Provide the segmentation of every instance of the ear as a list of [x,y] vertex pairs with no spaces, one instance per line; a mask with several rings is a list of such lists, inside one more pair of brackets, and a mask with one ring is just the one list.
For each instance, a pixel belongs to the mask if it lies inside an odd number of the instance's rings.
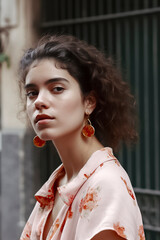
[[85,111],[86,115],[90,115],[94,110],[96,107],[96,97],[94,92],[92,90],[85,98],[85,104],[84,102],[85,106]]

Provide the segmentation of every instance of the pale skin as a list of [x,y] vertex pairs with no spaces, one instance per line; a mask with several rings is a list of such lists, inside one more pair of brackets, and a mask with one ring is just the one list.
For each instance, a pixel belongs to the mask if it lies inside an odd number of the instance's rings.
[[[60,186],[69,182],[78,174],[80,170],[85,164],[93,152],[99,149],[103,148],[102,144],[98,141],[96,137],[86,138],[81,133],[86,121],[86,116],[91,114],[94,110],[96,106],[96,99],[93,93],[84,98],[78,82],[65,70],[58,67],[58,63],[53,59],[44,59],[40,61],[36,61],[32,64],[26,77],[25,86],[27,97],[27,113],[33,127],[37,135],[44,140],[52,140],[52,141],[58,152],[65,169],[65,174],[59,180],[58,185]],[[64,204],[59,196],[56,192],[54,207],[47,220],[43,234],[43,239],[46,240],[50,228]],[[113,231],[107,230],[99,233],[91,239],[94,240],[105,239],[114,240],[118,240],[125,239],[120,237]],[[35,117],[43,115],[43,119],[38,119]]]

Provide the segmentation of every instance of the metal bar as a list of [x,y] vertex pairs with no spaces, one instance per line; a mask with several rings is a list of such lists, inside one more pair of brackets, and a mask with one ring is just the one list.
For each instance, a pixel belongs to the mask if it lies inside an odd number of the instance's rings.
[[153,16],[152,26],[153,38],[153,78],[154,96],[154,144],[155,162],[155,188],[158,189],[160,188],[160,184],[159,171],[160,167],[159,158],[160,160],[159,151],[159,146],[160,142],[159,135],[160,130],[159,127],[159,110],[158,93],[159,95],[158,86],[158,34],[157,32],[159,27],[158,24],[158,20],[156,16]]
[[120,21],[117,20],[115,24],[116,24],[115,28],[116,27],[115,31],[116,29],[116,58],[118,61],[119,66],[120,68],[121,56],[121,28]]
[[[134,11],[130,11],[121,13],[110,14],[106,15],[93,16],[89,17],[85,17],[73,19],[68,19],[60,21],[56,21],[42,22],[41,27],[45,28],[53,26],[60,26],[74,24],[78,24],[90,22],[94,22],[98,21],[109,20],[123,18],[137,16],[159,13],[160,11],[160,7],[156,7],[158,8],[147,9],[143,9]],[[83,11],[83,15],[85,15],[84,9]]]
[[94,0],[90,1],[92,2],[90,6],[90,14],[91,16],[95,16],[96,14],[97,9],[98,10],[96,5],[96,1]]
[[122,147],[121,150],[119,152],[118,157],[119,155],[119,160],[122,166],[124,166],[124,152]]
[[90,30],[91,44],[92,44],[96,46],[96,24],[95,23],[91,23]]
[[98,1],[98,15],[103,15],[104,7],[104,2],[101,0],[102,1]]
[[144,229],[147,230],[155,232],[160,232],[160,227],[156,227],[144,224]]
[[156,210],[158,215],[157,220],[157,221],[160,225],[160,205],[158,200],[156,200],[157,202],[157,209]]
[[150,125],[149,114],[149,85],[148,68],[149,68],[148,63],[148,35],[149,37],[148,30],[148,18],[144,17],[143,22],[143,26],[144,32],[143,30],[144,40],[144,121],[144,134],[145,140],[144,138],[145,148],[145,166],[144,164],[145,170],[145,186],[146,188],[150,188],[150,138],[149,129]]
[[116,0],[115,6],[116,4],[115,9],[117,13],[120,12],[121,6],[121,0]]
[[65,27],[67,33],[71,34],[72,36],[73,34],[73,26],[71,25],[67,26],[66,25],[66,29]]
[[155,197],[154,198],[154,205],[156,206],[155,211],[156,209],[155,213],[154,222],[155,224],[153,225],[160,225],[160,211],[159,210],[160,206],[159,202],[159,198]]
[[98,30],[99,38],[98,39],[99,43],[98,43],[101,50],[105,51],[104,35],[105,32],[104,23],[99,22],[98,25]]
[[[98,37],[99,35],[98,40],[98,44],[100,49],[104,51],[105,47],[104,38],[105,29],[104,26],[104,22],[99,22],[97,23],[97,27]],[[105,5],[104,7],[104,1],[100,0],[102,1],[98,1],[98,12],[99,16],[101,14],[103,14],[104,9]]]
[[[71,19],[72,17],[73,19],[72,13],[73,13],[72,9],[73,11],[72,7],[73,8],[72,0],[68,0],[67,3],[67,18]],[[68,21],[67,19],[65,20],[61,20],[65,22]],[[60,26],[61,25],[54,25],[56,26]],[[63,24],[62,26],[65,25],[67,24]],[[55,21],[58,22],[60,21]]]
[[108,23],[107,34],[108,38],[107,41],[108,49],[107,47],[107,52],[111,55],[113,55],[113,31],[114,25],[113,27],[113,22],[109,21]]
[[[124,27],[125,29],[125,61],[127,72],[127,78],[129,79],[127,79],[129,83],[130,86],[131,84],[130,85],[131,77],[131,53],[130,36],[131,35],[130,28],[130,22],[126,19]],[[127,170],[129,174],[129,175],[132,179],[133,170],[132,172],[132,162],[131,151],[128,147],[126,150],[127,160],[126,159],[127,163]]]
[[82,28],[82,32],[83,38],[85,41],[89,42],[89,41],[90,34],[89,33],[88,24],[84,24]]
[[134,8],[135,10],[139,8],[139,0],[135,0],[134,3]]
[[130,1],[126,0],[125,1],[125,11],[129,11],[130,9]]
[[[137,109],[138,107],[138,114],[139,112],[139,108],[140,100],[139,95],[140,97],[140,93],[139,89],[140,89],[139,83],[140,79],[139,74],[139,63],[140,65],[139,58],[139,27],[139,23],[137,18],[135,18],[134,23],[134,49],[135,55],[134,59],[135,71],[135,90],[136,100],[138,104]],[[141,179],[140,174],[142,171],[141,172],[140,155],[140,144],[139,142],[136,146],[136,160],[135,158],[136,164],[136,172],[138,172],[138,174],[136,176],[136,186],[140,187],[141,185]]]
[[143,0],[144,8],[148,8],[149,6],[149,1],[147,0]]
[[[90,31],[91,45],[92,43],[95,47],[97,43],[96,38],[97,38],[96,35],[96,22],[93,22],[89,24],[90,26]],[[96,3],[95,0],[91,0],[92,4],[91,2],[90,9],[90,14],[89,12],[90,16],[95,16],[96,14],[96,9],[97,11],[96,7]]]
[[[74,3],[74,10],[76,18],[80,18],[81,16],[80,17],[81,11],[81,6],[82,8],[81,3],[81,1],[76,1],[76,3]],[[68,0],[68,1],[69,1],[70,0]]]
[[[41,11],[41,15],[42,21],[41,19],[42,22],[46,21],[46,14],[47,6],[46,1],[44,1],[40,0],[41,8],[42,10],[43,8],[43,11]],[[45,9],[46,10],[44,10],[44,9]]]
[[112,0],[108,0],[106,6],[107,10],[106,8],[107,12],[108,13],[110,13],[106,15],[108,15],[112,13],[112,5],[113,1]]
[[[88,13],[87,10],[87,1],[86,0],[82,0],[82,18],[88,18],[86,17]],[[81,19],[81,18],[80,17],[80,19]],[[75,18],[75,20],[76,20],[76,19]]]
[[75,25],[75,33],[76,37],[81,38],[81,25],[79,23],[76,27]]
[[134,188],[135,193],[139,194],[150,195],[156,196],[160,196],[160,191],[158,190],[146,189],[138,188]]
[[[60,4],[60,19],[64,20],[63,19],[66,19],[66,0],[61,0],[61,2],[58,3]],[[60,0],[59,0],[60,1]]]
[[[55,8],[54,13],[54,19],[59,19],[59,6],[57,0],[54,0],[54,10]],[[50,11],[49,10],[49,12],[50,12]]]
[[157,7],[158,5],[158,0],[152,0],[153,6],[153,7]]

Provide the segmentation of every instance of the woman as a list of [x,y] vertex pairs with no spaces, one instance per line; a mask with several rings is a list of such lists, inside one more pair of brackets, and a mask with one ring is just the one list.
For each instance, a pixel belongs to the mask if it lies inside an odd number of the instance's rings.
[[[33,141],[36,146],[43,146],[46,140],[51,140],[56,148],[63,164],[51,175],[49,179],[35,195],[37,201],[34,209],[25,227],[20,239],[25,240],[29,239],[34,240],[42,239],[53,240],[97,240],[102,239],[116,240],[127,239],[132,240],[145,239],[141,216],[131,184],[127,174],[113,154],[112,149],[116,151],[122,141],[127,142],[134,142],[137,138],[135,126],[134,100],[126,83],[122,81],[119,73],[110,59],[106,59],[103,54],[94,47],[71,36],[60,35],[62,36],[45,36],[34,49],[29,49],[24,55],[20,64],[20,82],[21,92],[25,88],[26,96],[26,110],[31,123],[37,135]],[[107,144],[108,148],[103,146]]]

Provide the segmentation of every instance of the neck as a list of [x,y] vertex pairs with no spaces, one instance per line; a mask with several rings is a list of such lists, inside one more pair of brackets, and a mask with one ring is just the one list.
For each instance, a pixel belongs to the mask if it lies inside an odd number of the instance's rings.
[[65,169],[65,183],[69,182],[70,181],[76,176],[92,154],[97,150],[101,149],[103,147],[102,144],[98,141],[96,137],[86,138],[82,136],[73,136],[69,138],[67,136],[66,140],[63,136],[63,139],[55,140],[53,142],[58,152]]

